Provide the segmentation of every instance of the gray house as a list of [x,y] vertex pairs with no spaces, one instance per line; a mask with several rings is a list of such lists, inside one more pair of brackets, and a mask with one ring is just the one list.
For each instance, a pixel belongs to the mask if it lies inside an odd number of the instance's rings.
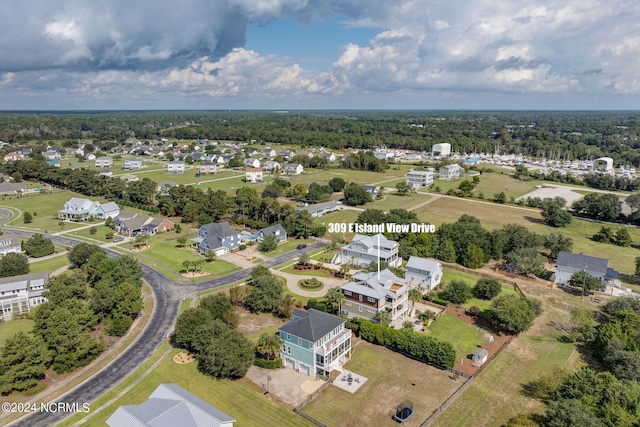
[[406,271],[405,278],[407,284],[431,290],[438,286],[442,280],[443,270],[442,265],[436,260],[412,256],[411,255],[405,267]]
[[151,395],[147,401],[139,405],[129,405],[121,406],[105,421],[109,427],[173,427],[177,426],[184,427],[199,427],[203,426],[232,427],[236,420],[176,384],[160,384]]
[[228,221],[217,223],[211,223],[201,226],[198,232],[198,238],[192,239],[193,246],[198,248],[200,252],[204,254],[213,252],[217,255],[221,255],[238,249],[241,243],[241,234],[237,231],[232,229]]
[[47,286],[50,275],[46,272],[36,273],[0,278],[0,319],[6,321],[11,320],[13,315],[15,315],[29,312],[33,307],[41,304],[47,301],[43,294],[43,292]]
[[276,242],[279,243],[285,242],[287,239],[287,233],[285,229],[279,224],[275,224],[275,225],[261,229],[256,236],[259,243],[268,235],[274,235],[276,238]]
[[557,263],[555,272],[551,279],[559,285],[564,286],[568,283],[574,273],[584,271],[590,275],[597,278],[603,282],[603,284],[620,288],[620,283],[618,280],[618,272],[609,267],[609,260],[604,258],[599,258],[583,254],[585,253],[575,254],[561,251],[558,255]]

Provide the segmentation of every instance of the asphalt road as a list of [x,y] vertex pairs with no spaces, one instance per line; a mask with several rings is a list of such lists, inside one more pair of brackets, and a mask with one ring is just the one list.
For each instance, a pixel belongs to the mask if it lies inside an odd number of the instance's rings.
[[[187,284],[173,282],[161,273],[142,263],[143,278],[152,288],[155,300],[153,313],[147,327],[138,339],[107,367],[55,402],[78,403],[81,407],[83,403],[89,403],[99,397],[127,376],[146,360],[173,330],[173,326],[178,314],[179,307],[183,298],[196,292],[216,288],[249,277],[252,269],[245,269],[226,276],[195,284],[191,283]],[[34,412],[9,425],[30,427],[51,426],[74,413],[56,412]],[[320,242],[315,242],[303,250],[297,250],[259,264],[269,268],[295,259],[302,253],[321,248],[326,245]],[[69,246],[73,246],[82,242],[63,236],[47,236],[56,243]],[[28,236],[34,233],[11,229],[14,234]],[[106,249],[109,256],[120,257],[119,253]]]

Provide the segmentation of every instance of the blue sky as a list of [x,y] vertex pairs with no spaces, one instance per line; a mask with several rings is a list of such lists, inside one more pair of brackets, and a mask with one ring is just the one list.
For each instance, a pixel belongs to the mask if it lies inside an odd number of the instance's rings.
[[0,2],[0,110],[13,109],[470,109],[638,109],[640,105],[640,15],[637,0],[497,0],[420,1],[414,0],[210,0],[103,0],[97,3],[80,0],[25,0]]

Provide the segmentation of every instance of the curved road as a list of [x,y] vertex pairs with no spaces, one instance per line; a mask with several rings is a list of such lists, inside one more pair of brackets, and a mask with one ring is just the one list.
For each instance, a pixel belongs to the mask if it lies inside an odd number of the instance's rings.
[[[143,277],[153,290],[155,299],[153,313],[146,328],[136,341],[125,350],[113,362],[98,373],[57,400],[59,402],[82,404],[92,402],[131,373],[150,356],[172,330],[183,297],[201,291],[212,289],[249,277],[252,269],[245,269],[226,276],[195,284],[177,284],[159,272],[142,263]],[[74,413],[36,412],[21,418],[9,425],[30,427],[51,426]],[[269,268],[295,259],[302,253],[311,251],[323,247],[325,243],[315,242],[303,250],[293,251],[268,261],[258,264]],[[55,242],[63,245],[74,246],[81,242],[67,237],[51,235],[50,238]],[[23,236],[30,236],[32,232],[12,229],[11,232]],[[106,249],[110,257],[120,257],[120,253]]]

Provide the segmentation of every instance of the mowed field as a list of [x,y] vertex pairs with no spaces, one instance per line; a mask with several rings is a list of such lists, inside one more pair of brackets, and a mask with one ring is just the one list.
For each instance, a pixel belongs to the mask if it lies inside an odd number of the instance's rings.
[[369,426],[397,426],[391,417],[400,403],[405,400],[412,400],[415,413],[404,425],[409,427],[418,426],[455,390],[461,385],[461,381],[455,382],[449,377],[449,372],[439,370],[423,363],[408,358],[385,348],[362,341],[354,348],[352,359],[344,365],[346,369],[368,378],[366,382],[353,394],[333,386],[327,387],[309,404],[302,410],[328,426],[352,427]]
[[27,332],[32,330],[34,324],[33,320],[27,319],[19,319],[0,323],[0,348],[3,347],[7,339],[19,332]]
[[[564,228],[555,228],[544,225],[543,220],[538,210],[508,205],[502,205],[470,199],[465,199],[446,196],[442,196],[437,200],[417,209],[418,217],[424,221],[438,225],[455,222],[461,215],[466,214],[478,218],[481,222],[482,226],[490,230],[502,228],[506,224],[513,223],[521,225],[533,232],[545,235],[555,232],[560,232],[574,240],[573,253],[584,252],[589,255],[610,259],[610,266],[623,273],[633,274],[635,267],[635,257],[640,255],[640,251],[631,247],[625,248],[613,245],[594,242],[590,239],[604,224],[574,218],[571,224]],[[627,227],[634,243],[640,244],[640,229],[633,227]],[[622,226],[613,225],[614,229]]]

